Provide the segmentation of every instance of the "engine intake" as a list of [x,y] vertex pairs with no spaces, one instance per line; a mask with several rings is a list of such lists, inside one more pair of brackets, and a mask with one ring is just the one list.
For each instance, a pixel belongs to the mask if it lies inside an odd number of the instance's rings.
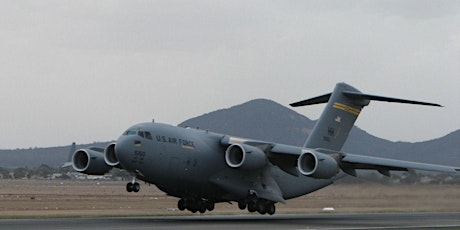
[[80,149],[75,152],[72,156],[72,166],[76,171],[90,175],[103,175],[108,172],[111,168],[111,166],[107,165],[105,161],[104,162],[104,157],[102,153],[89,149]]
[[315,178],[322,179],[329,179],[336,175],[339,171],[339,167],[337,161],[332,157],[326,154],[321,153],[313,151],[309,152],[305,152],[300,155],[297,162],[298,168],[301,174]]
[[258,148],[253,146],[242,144],[231,144],[227,149],[225,153],[225,158],[227,165],[233,168],[239,168],[247,170],[252,170],[259,169],[265,166],[267,162],[266,156],[264,152]]
[[104,153],[104,160],[106,164],[110,166],[115,167],[119,165],[119,161],[116,155],[115,148],[116,144],[115,143],[111,143],[105,148]]

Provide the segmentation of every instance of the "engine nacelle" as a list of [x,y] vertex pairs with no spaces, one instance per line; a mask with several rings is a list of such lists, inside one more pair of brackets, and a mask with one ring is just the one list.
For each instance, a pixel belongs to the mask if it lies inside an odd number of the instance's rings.
[[72,166],[76,171],[90,175],[102,175],[108,172],[111,168],[111,166],[107,165],[104,160],[104,156],[102,153],[89,149],[80,149],[75,152],[72,157]]
[[297,162],[298,169],[301,174],[315,178],[322,179],[327,179],[331,178],[336,175],[339,171],[339,167],[337,161],[332,157],[326,154],[321,153],[313,151],[305,152],[300,155]]
[[117,157],[115,152],[115,148],[116,144],[115,143],[111,143],[105,148],[104,153],[104,160],[106,164],[110,166],[115,167],[119,165],[119,161]]
[[252,170],[259,169],[263,167],[267,164],[266,154],[261,150],[259,148],[248,145],[242,144],[231,144],[227,149],[225,153],[225,158],[227,165],[233,168],[239,168],[247,170]]

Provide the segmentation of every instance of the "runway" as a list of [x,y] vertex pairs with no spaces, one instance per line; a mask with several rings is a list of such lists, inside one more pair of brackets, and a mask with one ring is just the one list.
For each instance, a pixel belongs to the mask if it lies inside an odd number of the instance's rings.
[[71,230],[90,229],[100,230],[117,229],[217,229],[262,229],[266,230],[273,229],[332,229],[336,230],[343,229],[460,229],[460,213],[394,213],[390,214],[330,214],[288,215],[260,216],[253,215],[247,216],[180,216],[154,217],[132,217],[110,218],[73,218],[51,219],[6,219],[0,220],[0,229],[19,229],[23,230],[32,229],[36,230],[47,229],[67,229]]

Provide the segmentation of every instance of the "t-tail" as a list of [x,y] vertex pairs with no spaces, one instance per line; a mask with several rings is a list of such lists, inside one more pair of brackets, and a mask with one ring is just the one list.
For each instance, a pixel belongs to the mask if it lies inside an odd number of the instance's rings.
[[386,97],[364,94],[355,88],[344,83],[338,83],[332,93],[327,94],[291,104],[294,107],[310,105],[323,103],[327,103],[326,107],[316,124],[312,132],[303,146],[309,148],[321,148],[336,151],[340,151],[344,144],[358,116],[363,108],[369,104],[371,100],[423,105],[434,106],[442,106],[438,104],[416,101]]

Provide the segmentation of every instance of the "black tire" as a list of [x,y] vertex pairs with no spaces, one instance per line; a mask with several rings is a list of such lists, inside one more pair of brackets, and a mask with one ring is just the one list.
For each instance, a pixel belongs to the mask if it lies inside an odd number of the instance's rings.
[[244,201],[238,201],[238,208],[241,210],[245,210],[247,206],[247,203]]
[[133,187],[134,187],[133,183],[129,182],[128,184],[127,182],[126,188],[127,192],[133,192]]
[[203,204],[203,206],[200,206],[198,209],[199,212],[203,214],[204,213],[206,212],[206,208]]
[[180,211],[184,211],[186,208],[186,203],[184,199],[180,199],[178,202],[178,208]]
[[267,212],[267,202],[263,200],[258,200],[256,204],[256,208],[258,212],[262,215],[266,214]]
[[248,210],[249,212],[253,212],[257,211],[257,207],[255,203],[253,202],[249,202],[247,205]]
[[214,202],[208,201],[206,204],[206,209],[209,211],[213,211],[215,207],[215,206]]
[[136,182],[135,182],[132,187],[132,191],[136,193],[140,191],[140,184]]
[[272,203],[268,205],[267,212],[270,216],[271,215],[275,214],[276,210],[276,208],[274,204]]

